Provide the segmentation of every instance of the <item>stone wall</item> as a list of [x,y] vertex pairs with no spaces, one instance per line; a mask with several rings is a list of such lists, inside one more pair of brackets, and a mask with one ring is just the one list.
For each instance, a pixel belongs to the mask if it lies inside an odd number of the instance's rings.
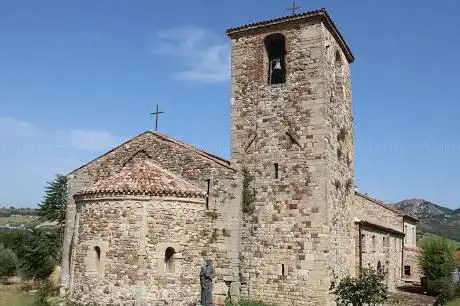
[[[403,230],[403,214],[389,208],[384,204],[365,195],[356,192],[355,197],[355,217],[357,221],[370,223],[371,224],[361,226],[361,260],[362,267],[371,267],[376,269],[379,262],[382,270],[386,275],[386,279],[390,290],[394,290],[397,286],[401,285],[402,275],[403,247],[403,241],[404,237]],[[356,239],[358,239],[358,233],[356,233]]]
[[396,287],[401,285],[402,254],[402,236],[392,234],[387,231],[367,226],[361,226],[361,262],[363,268],[370,267],[374,269],[379,270],[385,273],[386,282],[390,290],[394,291]]
[[[419,267],[418,260],[421,251],[418,247],[414,246],[406,246],[404,247],[403,270],[403,279],[407,281],[411,281],[420,282],[421,278],[423,274]],[[407,275],[407,267],[405,266],[408,266],[410,270],[410,275]]]
[[[219,260],[210,245],[217,238],[214,234],[214,218],[207,213],[204,200],[154,197],[153,198],[139,197],[140,198],[95,199],[79,203],[78,216],[78,237],[76,238],[74,279],[70,299],[82,303],[112,304],[119,305],[139,303],[186,305],[199,301],[200,291],[199,273],[201,266],[206,258],[211,258],[216,266]],[[168,248],[173,248],[175,252],[170,270],[165,268],[165,253]],[[100,260],[98,263],[95,248],[100,247]]]
[[[250,211],[244,215],[241,264],[242,282],[242,297],[284,305],[293,305],[330,304],[329,285],[353,270],[354,249],[349,247],[353,242],[352,198],[351,190],[354,183],[353,172],[353,135],[351,121],[351,101],[348,63],[344,60],[341,72],[343,76],[340,86],[336,85],[332,57],[337,49],[341,53],[336,43],[327,36],[328,32],[320,22],[292,22],[263,27],[232,37],[232,166],[239,168],[247,167],[255,178],[251,186],[255,191],[255,198]],[[263,38],[272,33],[282,33],[286,42],[286,84],[267,85],[268,62]],[[333,103],[329,95],[336,91],[336,87],[342,87],[344,94]],[[344,154],[339,158],[336,151],[340,145]],[[346,134],[338,140],[338,135],[343,128]],[[332,55],[326,54],[329,47],[333,51]],[[340,180],[340,186],[335,187],[335,180]]]
[[229,166],[227,162],[160,134],[152,132],[145,132],[86,165],[76,170],[68,175],[68,184],[69,192],[63,253],[63,258],[61,283],[62,293],[66,292],[72,280],[71,270],[73,265],[71,253],[75,231],[75,204],[73,196],[76,192],[100,179],[105,178],[117,172],[133,159],[147,159],[159,166],[173,173],[200,188],[206,191],[209,179],[209,197],[207,206],[210,212],[215,211],[215,227],[219,238],[212,247],[219,250],[218,254],[220,266],[216,267],[216,280],[230,282],[238,282],[239,274],[239,265],[241,210],[241,189],[237,172]]
[[377,201],[367,196],[356,193],[354,198],[355,206],[355,217],[359,220],[364,220],[368,222],[386,227],[396,231],[403,232],[403,215],[399,214],[392,210],[382,205]]

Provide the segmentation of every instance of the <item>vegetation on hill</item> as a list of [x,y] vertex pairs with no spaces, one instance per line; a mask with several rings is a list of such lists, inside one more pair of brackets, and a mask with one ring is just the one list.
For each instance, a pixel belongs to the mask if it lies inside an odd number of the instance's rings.
[[38,214],[38,210],[34,208],[17,208],[10,206],[12,207],[4,207],[0,208],[0,217],[23,216],[37,216]]
[[395,204],[397,208],[419,219],[420,223],[418,227],[418,232],[422,234],[425,233],[430,233],[445,237],[453,240],[460,241],[460,209],[453,210],[430,202],[422,199],[411,199],[401,201]]

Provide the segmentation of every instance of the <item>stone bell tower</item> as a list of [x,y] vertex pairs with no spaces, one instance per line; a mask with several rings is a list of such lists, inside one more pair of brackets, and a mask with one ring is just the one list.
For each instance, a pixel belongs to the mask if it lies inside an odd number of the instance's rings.
[[232,43],[232,128],[231,161],[233,166],[246,171],[244,188],[241,266],[242,298],[264,301],[281,305],[329,305],[333,299],[329,292],[330,286],[354,271],[353,223],[354,162],[351,91],[348,65],[355,59],[326,10],[314,11],[251,24],[227,30]]

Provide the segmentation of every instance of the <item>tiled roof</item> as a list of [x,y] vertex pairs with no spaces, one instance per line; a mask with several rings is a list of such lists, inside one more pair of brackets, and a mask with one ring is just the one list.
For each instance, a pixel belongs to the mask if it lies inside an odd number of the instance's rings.
[[420,221],[416,218],[412,216],[411,216],[404,212],[398,209],[392,205],[387,204],[382,201],[373,198],[366,194],[363,194],[357,191],[355,191],[355,194],[364,198],[379,205],[400,215],[407,218],[411,219],[416,222],[418,222]]
[[119,172],[108,178],[100,180],[95,183],[90,187],[84,188],[75,195],[76,198],[87,196],[120,195],[125,195],[168,196],[185,197],[202,198],[206,196],[205,192],[191,184],[177,177],[171,173],[147,161],[141,161],[134,164],[128,165]]
[[149,134],[154,136],[164,141],[169,142],[182,147],[193,152],[202,158],[204,158],[227,168],[234,170],[230,165],[230,161],[216,155],[183,142],[161,133],[154,131],[146,131],[126,141],[107,152],[90,161],[71,171],[69,174],[71,174],[81,169],[95,161],[105,156],[121,147],[142,136]]
[[338,42],[350,63],[354,61],[354,57],[350,49],[346,43],[343,37],[327,12],[326,9],[323,8],[318,10],[301,13],[263,21],[251,23],[233,28],[227,29],[226,33],[231,37],[240,32],[256,29],[265,26],[278,24],[292,21],[303,20],[309,19],[317,17],[322,18],[325,25],[331,32]]
[[373,228],[384,231],[392,233],[400,236],[404,236],[405,235],[403,232],[399,231],[386,227],[373,223],[365,221],[355,221],[356,224],[361,224],[361,225]]

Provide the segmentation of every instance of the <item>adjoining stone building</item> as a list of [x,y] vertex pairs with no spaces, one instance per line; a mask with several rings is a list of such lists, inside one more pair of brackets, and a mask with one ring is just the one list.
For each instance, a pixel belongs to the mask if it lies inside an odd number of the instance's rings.
[[61,287],[72,301],[132,305],[164,304],[185,305],[198,301],[200,264],[211,258],[215,270],[213,298],[217,301],[245,299],[260,300],[280,305],[331,305],[335,300],[328,289],[346,275],[356,275],[361,267],[371,266],[386,273],[389,286],[393,289],[401,283],[403,274],[404,238],[416,220],[387,205],[355,191],[351,87],[349,65],[355,58],[325,9],[247,25],[227,30],[232,43],[231,160],[226,160],[157,132],[144,132],[69,174],[69,197],[66,220]]

